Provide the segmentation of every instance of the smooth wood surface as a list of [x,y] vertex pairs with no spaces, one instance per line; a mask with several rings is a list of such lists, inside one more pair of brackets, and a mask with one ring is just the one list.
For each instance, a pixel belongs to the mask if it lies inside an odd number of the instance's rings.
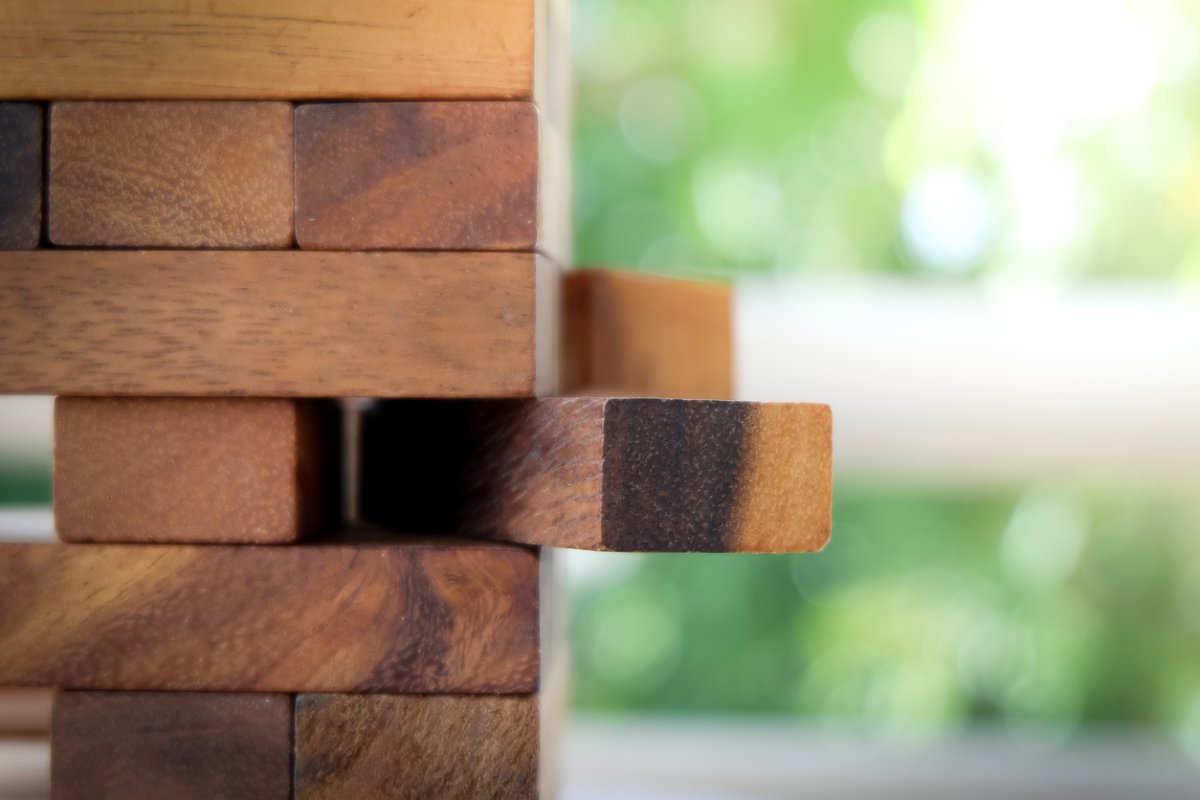
[[60,397],[55,401],[54,442],[55,525],[60,539],[73,542],[145,542],[290,543],[339,523],[341,486],[340,413],[335,403],[327,401],[249,398],[152,398]]
[[[27,99],[164,99],[529,98],[534,90],[535,5],[544,0],[362,0],[333,4],[319,0],[221,0],[203,3],[168,0],[6,0],[0,7],[0,97]],[[566,57],[566,42],[554,43],[555,51]]]
[[296,110],[296,236],[300,247],[315,249],[533,250],[538,247],[561,259],[563,231],[546,231],[540,212],[543,205],[570,207],[569,187],[544,187],[555,196],[543,197],[542,175],[565,175],[565,165],[547,163],[551,158],[565,159],[565,151],[539,142],[539,114],[532,102],[395,102],[300,105]]
[[401,800],[435,798],[442,800],[514,800],[539,797],[539,695],[509,696],[440,696],[301,694],[296,698],[296,771],[295,796],[299,800]]
[[563,294],[563,391],[570,394],[655,396],[672,398],[729,399],[733,396],[732,299],[728,285],[685,281],[609,270],[583,270],[565,275]]
[[293,110],[288,102],[64,102],[50,106],[49,239],[55,245],[110,247],[285,248],[293,242]]
[[40,105],[24,103],[0,103],[0,249],[30,249],[38,246],[41,233],[43,198],[43,109]]
[[542,257],[524,253],[404,253],[35,251],[0,253],[0,393],[103,395],[409,396],[530,396],[552,388],[556,334],[538,318],[553,318],[554,297],[542,283],[557,283],[557,269]]
[[49,732],[53,691],[38,689],[12,689],[0,688],[0,738],[45,735]]
[[302,545],[286,547],[202,545],[110,545],[0,544],[0,685],[86,689],[260,692],[525,693],[538,687],[538,554],[527,548],[441,539],[377,544]]
[[772,404],[652,399],[553,398],[527,401],[400,401],[380,404],[364,418],[362,511],[368,519],[403,531],[441,531],[542,545],[617,551],[804,552],[822,549],[829,536],[831,509],[831,420],[828,406],[812,404]]
[[51,744],[51,800],[241,800],[287,800],[291,797],[292,697],[285,694],[183,693],[173,692],[61,692],[55,700]]

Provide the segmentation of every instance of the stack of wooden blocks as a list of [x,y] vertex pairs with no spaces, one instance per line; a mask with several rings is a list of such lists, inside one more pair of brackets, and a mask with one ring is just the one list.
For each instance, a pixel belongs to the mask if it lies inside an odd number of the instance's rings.
[[[549,571],[551,549],[774,552],[819,550],[829,533],[830,421],[825,406],[730,403],[729,296],[722,288],[559,270],[569,259],[565,14],[557,0],[410,0],[332,4],[315,0],[239,0],[201,4],[156,0],[8,0],[0,27],[0,392],[55,395],[55,521],[60,544],[0,545],[0,685],[56,687],[51,764],[54,798],[525,798],[554,793],[553,751],[566,671]],[[338,399],[371,398],[361,415]]]

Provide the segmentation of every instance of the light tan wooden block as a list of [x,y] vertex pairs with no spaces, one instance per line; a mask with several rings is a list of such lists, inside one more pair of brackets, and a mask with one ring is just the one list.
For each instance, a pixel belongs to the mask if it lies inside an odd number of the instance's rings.
[[0,394],[270,396],[277,397],[402,396],[528,396],[550,392],[556,384],[558,271],[546,258],[530,253],[361,253],[190,251],[56,251],[0,252]]
[[60,539],[72,542],[286,543],[335,526],[340,522],[341,473],[340,414],[335,402],[290,399],[61,397],[56,400],[54,478],[56,528]]

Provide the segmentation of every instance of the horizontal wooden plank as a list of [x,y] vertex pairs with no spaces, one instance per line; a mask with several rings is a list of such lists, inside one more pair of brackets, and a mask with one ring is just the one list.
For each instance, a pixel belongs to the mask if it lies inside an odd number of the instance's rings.
[[59,397],[55,405],[54,438],[55,523],[60,539],[75,542],[142,542],[275,543],[290,542],[339,524],[341,487],[340,412],[332,401],[246,398],[153,398]]
[[158,692],[61,692],[55,700],[51,744],[51,783],[55,800],[207,800],[214,798],[257,800],[288,800],[291,796],[293,698],[286,694],[246,694]]
[[[227,99],[352,98],[528,98],[534,90],[536,0],[438,0],[394,0],[330,4],[321,0],[223,0],[207,3],[153,0],[6,0],[0,13],[0,97],[23,99]],[[565,58],[566,42],[551,43]]]
[[538,689],[538,554],[527,548],[441,539],[375,544],[303,545],[273,548],[212,545],[112,545],[0,544],[0,642],[0,685],[85,689],[262,692],[526,693]]
[[293,112],[291,104],[279,102],[65,102],[51,105],[48,204],[48,236],[55,245],[110,247],[288,248],[293,242]]
[[557,268],[541,256],[524,253],[354,253],[190,251],[64,251],[0,252],[0,393],[102,395],[408,396],[531,396],[553,386],[557,339],[549,322],[555,315]]
[[597,395],[626,395],[702,399],[729,399],[733,396],[732,305],[730,286],[680,280],[608,270],[584,270],[569,273],[564,277],[562,369],[563,393]]
[[378,249],[543,250],[564,263],[569,259],[569,218],[554,211],[571,207],[566,148],[557,145],[556,136],[531,102],[428,102],[308,104],[296,108],[296,237],[301,248],[351,250]]
[[831,417],[825,405],[648,399],[553,398],[523,401],[400,401],[379,404],[364,418],[362,512],[369,519],[401,531],[443,531],[541,545],[604,550],[649,551],[807,552],[821,549],[828,539],[831,521]]
[[43,109],[40,105],[24,103],[0,103],[0,250],[37,248],[41,234],[43,199],[43,150],[44,134]]

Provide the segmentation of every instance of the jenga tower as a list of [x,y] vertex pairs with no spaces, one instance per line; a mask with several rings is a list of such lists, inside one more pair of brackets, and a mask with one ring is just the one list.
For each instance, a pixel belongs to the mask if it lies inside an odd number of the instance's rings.
[[[550,564],[552,549],[789,552],[819,550],[830,534],[830,418],[826,406],[732,403],[729,293],[723,288],[589,271],[561,276],[570,259],[566,16],[560,0],[343,1],[293,0],[7,0],[0,14],[0,351],[0,393],[55,394],[55,515],[59,544],[0,544],[0,685],[58,688],[52,731],[52,795],[57,800],[84,798],[528,798],[554,795],[553,757],[566,678]],[[347,424],[345,398],[373,398],[359,425]]]

